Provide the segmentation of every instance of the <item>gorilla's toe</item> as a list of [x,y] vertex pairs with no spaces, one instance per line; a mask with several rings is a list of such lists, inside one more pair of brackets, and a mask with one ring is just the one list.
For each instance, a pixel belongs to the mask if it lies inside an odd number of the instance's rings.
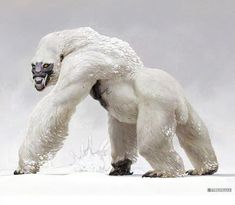
[[186,171],[186,174],[191,175],[211,175],[215,173],[215,171],[216,173],[218,169],[217,168],[215,169],[209,169],[202,172],[202,173],[194,169],[195,170],[190,170]]
[[195,170],[191,169],[191,170],[186,171],[186,174],[191,175],[198,175],[198,174],[197,170]]
[[217,173],[217,169],[213,169],[205,171],[202,175],[211,175],[215,173],[216,171]]
[[163,173],[159,173],[155,171],[150,171],[146,172],[143,176],[142,174],[142,177],[148,177],[152,178],[161,177],[163,176]]
[[129,171],[131,170],[114,169],[110,171],[112,172],[109,173],[110,176],[120,176],[127,175],[131,175],[134,173]]
[[15,170],[13,174],[16,175],[21,175],[25,173],[19,170]]

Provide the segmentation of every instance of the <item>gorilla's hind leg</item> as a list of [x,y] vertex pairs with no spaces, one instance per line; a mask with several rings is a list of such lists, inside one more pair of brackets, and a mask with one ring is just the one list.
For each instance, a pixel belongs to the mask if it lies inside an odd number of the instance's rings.
[[179,139],[180,144],[185,151],[195,169],[187,171],[187,174],[192,175],[210,175],[214,173],[218,170],[218,164],[216,156],[209,137],[208,131],[204,124],[200,118],[190,105],[189,106],[189,115],[188,122],[184,125],[178,125],[177,128],[177,135]]
[[143,175],[143,177],[176,177],[185,175],[185,171],[182,159],[181,158],[174,149],[172,139],[175,134],[175,128],[176,124],[173,111],[165,110],[159,105],[153,104],[147,103],[149,104],[142,104],[139,110],[137,128],[137,141],[139,152],[150,164],[154,170],[148,172]]
[[111,145],[112,164],[112,169],[109,174],[110,175],[116,176],[121,175],[129,175],[134,174],[129,170],[131,169],[131,165],[136,159],[137,153],[136,149],[137,145],[136,128],[136,124],[130,124],[121,122],[116,119],[110,115],[109,116],[109,133]]

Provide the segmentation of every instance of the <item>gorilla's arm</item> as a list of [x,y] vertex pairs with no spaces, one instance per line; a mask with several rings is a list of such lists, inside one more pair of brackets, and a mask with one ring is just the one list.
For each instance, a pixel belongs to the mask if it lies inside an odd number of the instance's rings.
[[84,56],[74,54],[63,61],[63,63],[58,81],[56,85],[47,96],[44,97],[38,104],[32,113],[29,123],[26,137],[19,151],[19,166],[15,174],[31,173],[35,173],[39,171],[40,167],[44,162],[53,157],[62,146],[65,138],[68,134],[68,124],[72,115],[75,111],[77,104],[89,94],[91,88],[95,83],[100,74],[96,71],[98,66],[105,67],[105,59],[101,60],[101,56],[83,55]]

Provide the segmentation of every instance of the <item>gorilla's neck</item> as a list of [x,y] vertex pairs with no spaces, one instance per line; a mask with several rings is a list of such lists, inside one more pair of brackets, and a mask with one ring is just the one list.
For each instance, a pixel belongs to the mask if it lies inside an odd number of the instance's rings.
[[92,29],[88,27],[83,27],[85,28],[81,28],[72,30],[67,30],[60,32],[58,32],[59,37],[61,38],[62,46],[62,52],[64,56],[65,56],[75,51],[83,48],[89,44],[96,38],[100,35],[95,31]]

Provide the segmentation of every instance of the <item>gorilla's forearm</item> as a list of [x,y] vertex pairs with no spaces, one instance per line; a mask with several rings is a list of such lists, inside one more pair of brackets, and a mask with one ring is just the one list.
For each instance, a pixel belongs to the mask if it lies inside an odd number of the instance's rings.
[[65,138],[68,134],[68,124],[70,120],[73,113],[75,112],[76,106],[83,98],[87,96],[93,83],[93,82],[82,83],[79,79],[78,81],[70,84],[64,85],[64,83],[58,81],[58,84],[45,98],[41,100],[34,110],[31,116],[29,123],[26,137],[20,149],[19,154],[19,166],[18,173],[34,173],[38,172],[41,166],[48,160],[54,157],[58,150],[63,146],[63,142]]
[[75,110],[75,106],[70,106],[72,105],[67,103],[61,104],[56,104],[54,100],[54,95],[50,94],[39,103],[33,112],[29,122],[27,133],[26,137],[20,149],[19,154],[19,171],[26,173],[34,173],[38,172],[41,165],[49,159],[53,157],[58,150],[62,147],[64,139],[67,135],[68,129],[68,123],[72,115]]

